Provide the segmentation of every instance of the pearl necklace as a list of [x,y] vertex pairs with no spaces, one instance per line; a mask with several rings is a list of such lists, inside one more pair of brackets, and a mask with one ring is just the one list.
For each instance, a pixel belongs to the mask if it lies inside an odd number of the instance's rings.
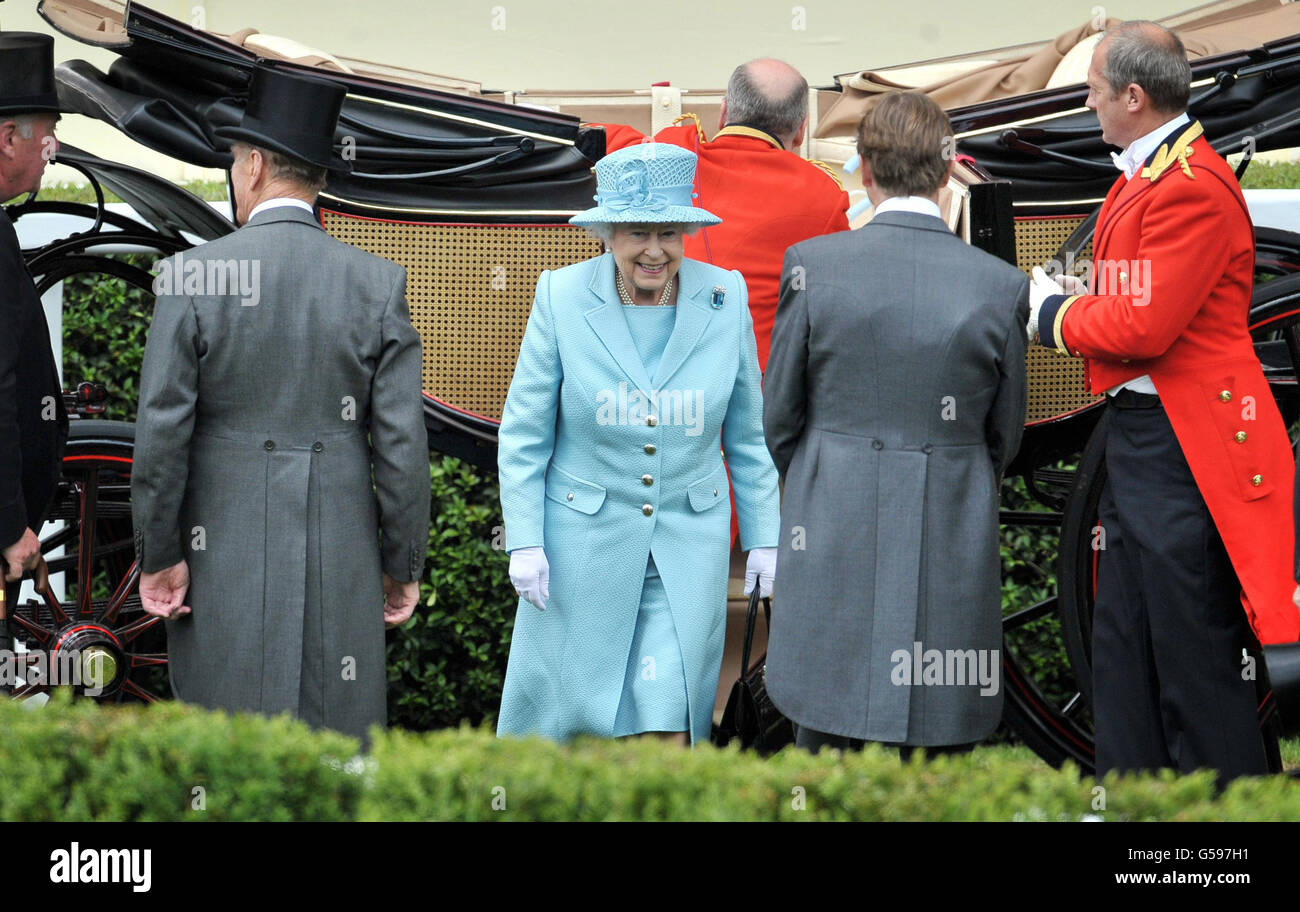
[[[616,286],[621,302],[626,306],[644,306],[635,303],[625,286],[621,271],[616,266]],[[657,304],[651,306],[668,306],[676,277],[671,277],[665,285]]]

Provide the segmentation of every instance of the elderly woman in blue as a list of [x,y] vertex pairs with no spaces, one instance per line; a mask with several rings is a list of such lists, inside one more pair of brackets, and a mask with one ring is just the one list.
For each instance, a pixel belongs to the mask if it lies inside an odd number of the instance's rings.
[[689,743],[708,739],[724,641],[730,533],[728,469],[737,506],[742,546],[748,550],[747,593],[756,582],[765,596],[772,590],[779,531],[778,477],[762,433],[761,375],[742,275],[683,257],[683,234],[721,220],[691,203],[696,156],[676,146],[648,142],[611,153],[596,164],[598,206],[571,218],[606,242],[604,255],[541,274],[501,422],[498,464],[510,573],[519,601],[498,726],[498,735],[539,734],[559,741],[583,733],[605,736],[685,732]]

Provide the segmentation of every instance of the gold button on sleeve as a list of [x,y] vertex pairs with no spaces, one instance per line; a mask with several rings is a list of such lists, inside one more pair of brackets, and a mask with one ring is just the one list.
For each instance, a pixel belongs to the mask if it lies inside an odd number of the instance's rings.
[[1234,440],[1238,443],[1244,443],[1247,439],[1247,433],[1243,431],[1238,431],[1234,436]]
[[1219,400],[1225,403],[1231,401],[1232,395],[1230,391],[1225,389],[1219,393]]
[[1251,481],[1252,485],[1257,487],[1261,485],[1263,480],[1261,474],[1257,474],[1252,477]]

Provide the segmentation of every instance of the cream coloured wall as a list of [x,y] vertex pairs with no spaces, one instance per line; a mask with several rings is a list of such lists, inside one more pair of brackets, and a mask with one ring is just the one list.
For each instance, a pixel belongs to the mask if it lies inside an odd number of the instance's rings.
[[[652,2],[594,2],[583,0],[251,0],[153,0],[152,7],[187,22],[201,15],[208,27],[225,33],[252,26],[264,33],[289,36],[323,50],[475,80],[488,90],[642,88],[657,80],[700,89],[722,88],[734,64],[759,56],[778,56],[798,66],[812,84],[830,84],[836,74],[1046,39],[1093,18],[1100,3],[1059,0],[985,0],[928,0],[919,3],[839,0],[659,0]],[[135,164],[176,180],[212,175],[144,149],[106,125],[70,115],[60,127],[60,138],[101,155]],[[1126,0],[1105,6],[1104,16],[1155,18],[1195,6],[1194,0]],[[0,5],[0,28],[52,32],[36,12],[36,0],[11,0]],[[57,35],[56,60],[83,58],[105,70],[115,55]],[[76,172],[55,168],[51,180],[77,180]]]

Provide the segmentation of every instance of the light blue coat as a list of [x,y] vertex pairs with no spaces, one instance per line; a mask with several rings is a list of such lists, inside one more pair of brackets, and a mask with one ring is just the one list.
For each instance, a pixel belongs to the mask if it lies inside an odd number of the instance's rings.
[[[541,274],[502,419],[498,458],[507,550],[543,545],[550,565],[549,602],[544,612],[520,598],[498,724],[498,735],[537,733],[560,741],[583,732],[612,738],[649,554],[653,556],[670,602],[685,669],[692,741],[708,739],[724,640],[730,527],[727,467],[735,490],[742,548],[776,546],[780,530],[777,474],[763,437],[761,379],[745,284],[740,274],[686,258],[680,264],[677,320],[653,378],[646,376],[615,289],[613,256],[609,254]],[[716,286],[724,288],[719,307],[714,307]]]

